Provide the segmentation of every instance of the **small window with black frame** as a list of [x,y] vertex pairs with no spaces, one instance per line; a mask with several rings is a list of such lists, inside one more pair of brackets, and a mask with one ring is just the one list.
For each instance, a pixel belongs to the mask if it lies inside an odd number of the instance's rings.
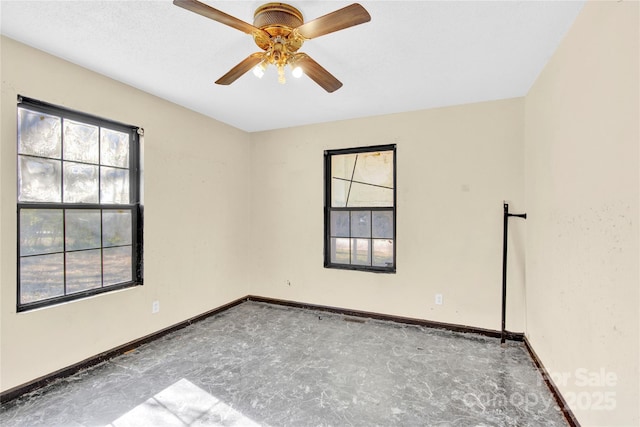
[[325,240],[324,263],[325,267],[392,273],[396,271],[396,145],[362,147],[349,149],[329,150],[325,152]]
[[19,97],[17,109],[17,177],[18,251],[17,310],[22,311],[85,297],[108,291],[142,284],[142,210],[140,202],[140,172],[139,128],[100,118],[28,98]]

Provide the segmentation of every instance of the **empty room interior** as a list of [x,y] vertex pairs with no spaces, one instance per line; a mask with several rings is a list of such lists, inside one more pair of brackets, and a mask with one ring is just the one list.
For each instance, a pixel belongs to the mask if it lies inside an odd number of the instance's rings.
[[[518,426],[531,425],[640,426],[640,210],[640,9],[638,1],[534,2],[457,2],[365,1],[354,7],[347,2],[295,1],[287,5],[248,1],[4,2],[0,2],[1,27],[0,184],[0,360],[1,424],[12,425],[358,425]],[[269,24],[266,11],[291,20],[289,27]],[[95,247],[84,233],[92,220],[97,230]],[[352,21],[341,28],[324,29],[339,16]],[[297,80],[288,71],[298,64],[306,75]]]

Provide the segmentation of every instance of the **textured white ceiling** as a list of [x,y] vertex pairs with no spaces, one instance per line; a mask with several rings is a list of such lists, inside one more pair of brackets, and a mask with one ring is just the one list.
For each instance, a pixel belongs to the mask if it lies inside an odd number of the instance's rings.
[[[361,1],[372,17],[371,22],[307,41],[302,49],[343,82],[344,86],[330,95],[307,77],[296,79],[289,77],[285,86],[278,83],[276,70],[271,66],[261,80],[249,72],[230,86],[214,85],[214,81],[251,53],[259,50],[249,35],[173,5],[170,0],[88,1],[2,1],[0,7],[2,34],[246,131],[254,131],[523,96],[527,92],[582,8],[582,1]],[[203,0],[207,4],[252,24],[254,10],[265,1],[219,1]],[[341,1],[304,1],[288,2],[301,10],[306,22],[352,3]]]

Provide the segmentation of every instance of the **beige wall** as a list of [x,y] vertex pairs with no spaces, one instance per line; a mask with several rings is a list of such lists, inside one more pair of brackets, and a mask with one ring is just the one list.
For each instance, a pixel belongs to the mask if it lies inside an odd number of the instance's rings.
[[[527,336],[583,425],[639,425],[639,294],[639,131],[639,3],[634,1],[587,3],[563,42],[526,97],[526,205],[529,212],[527,223]],[[617,377],[607,384],[596,385],[602,372]],[[594,385],[584,385],[586,375],[594,380]],[[615,410],[606,410],[613,402]]]
[[[523,98],[501,101],[278,130],[252,134],[251,185],[252,214],[251,231],[251,271],[250,290],[252,294],[310,303],[377,312],[500,330],[503,200],[510,201],[515,211],[523,208]],[[323,154],[325,149],[397,143],[397,274],[381,274],[323,268]],[[509,315],[508,329],[522,332],[524,328],[523,279],[523,224],[514,224],[511,235]],[[435,293],[443,293],[444,305],[434,305]]]
[[[1,70],[2,76],[0,153],[1,179],[0,231],[1,389],[5,390],[227,303],[248,293],[246,273],[249,212],[248,176],[249,136],[243,132],[20,44],[6,38],[1,38]],[[144,128],[145,282],[143,286],[39,310],[16,314],[16,94],[27,96]],[[160,313],[151,314],[152,303],[155,299],[160,302]]]

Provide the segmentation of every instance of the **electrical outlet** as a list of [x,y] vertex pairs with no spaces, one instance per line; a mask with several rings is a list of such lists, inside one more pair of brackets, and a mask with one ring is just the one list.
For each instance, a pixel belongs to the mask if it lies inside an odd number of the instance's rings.
[[159,301],[153,301],[152,306],[152,314],[158,313],[160,310],[160,305]]
[[443,303],[443,295],[441,294],[436,294],[435,297],[435,304],[438,305],[442,305]]

